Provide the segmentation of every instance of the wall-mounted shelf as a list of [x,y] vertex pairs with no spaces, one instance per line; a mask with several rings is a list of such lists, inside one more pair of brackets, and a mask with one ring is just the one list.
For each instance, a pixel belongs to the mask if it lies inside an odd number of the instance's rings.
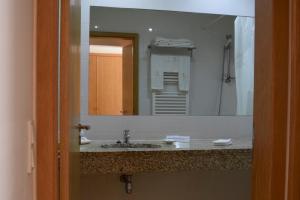
[[150,50],[150,56],[151,54],[151,50],[156,49],[172,49],[181,50],[185,50],[190,51],[191,55],[191,58],[193,54],[193,50],[197,49],[195,48],[197,47],[188,47],[172,46],[162,46],[152,45],[148,45],[148,49]]

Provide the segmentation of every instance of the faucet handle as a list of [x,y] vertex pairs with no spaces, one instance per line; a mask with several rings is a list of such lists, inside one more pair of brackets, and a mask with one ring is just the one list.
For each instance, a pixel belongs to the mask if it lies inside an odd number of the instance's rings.
[[130,130],[126,129],[124,130],[123,131],[123,136],[126,138],[130,137]]

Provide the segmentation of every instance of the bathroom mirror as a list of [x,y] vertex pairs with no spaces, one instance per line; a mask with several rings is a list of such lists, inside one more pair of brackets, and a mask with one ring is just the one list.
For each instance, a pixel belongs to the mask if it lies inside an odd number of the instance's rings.
[[118,8],[98,7],[90,7],[90,29],[87,34],[91,34],[85,52],[89,64],[82,65],[82,80],[81,84],[82,96],[81,111],[90,115],[152,115],[183,116],[187,115],[194,116],[219,116],[252,115],[253,103],[254,61],[254,18],[248,17],[166,11]]

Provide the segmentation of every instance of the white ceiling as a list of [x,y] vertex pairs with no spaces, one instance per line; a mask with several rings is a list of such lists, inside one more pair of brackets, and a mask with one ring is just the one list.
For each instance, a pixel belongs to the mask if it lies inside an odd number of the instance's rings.
[[118,8],[128,8],[145,9],[162,10],[177,11],[186,12],[205,13],[227,15],[245,16],[254,17],[255,15],[255,0],[90,0],[91,6],[115,7]]

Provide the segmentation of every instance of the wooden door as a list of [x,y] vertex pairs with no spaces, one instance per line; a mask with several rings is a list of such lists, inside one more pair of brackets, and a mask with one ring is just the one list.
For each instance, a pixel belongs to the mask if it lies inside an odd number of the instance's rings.
[[300,72],[300,64],[299,60],[300,54],[300,0],[256,0],[256,28],[255,79],[254,120],[253,180],[252,200],[300,200],[300,140],[299,136],[300,130],[299,122],[300,114],[300,84],[299,80]]
[[289,154],[287,160],[288,158],[287,175],[287,189],[286,194],[287,200],[300,200],[300,77],[300,14],[300,0],[291,0],[290,3],[290,42],[290,53],[289,82],[290,86],[289,93],[289,114],[288,118],[289,123],[288,130],[288,150]]
[[80,0],[62,1],[61,38],[61,67],[60,98],[60,125],[61,143],[60,150],[61,148],[60,177],[60,200],[79,200],[80,194],[79,180],[80,174],[79,130],[75,127],[79,124],[80,118],[80,41],[81,19],[81,15]]
[[99,115],[99,109],[97,105],[97,55],[95,54],[90,54],[89,57],[89,63],[88,88],[88,109],[89,115]]
[[90,54],[89,71],[89,115],[122,115],[122,109],[123,111],[122,103],[123,105],[122,98],[122,56],[118,54]]
[[97,112],[103,115],[122,115],[122,59],[120,55],[102,55],[97,57],[97,95],[97,102],[99,111]]
[[134,97],[133,95],[134,87],[133,89],[134,79],[134,72],[133,53],[133,46],[131,43],[130,45],[123,47],[123,110],[123,114],[126,115],[133,115],[133,108],[134,110],[133,101]]

